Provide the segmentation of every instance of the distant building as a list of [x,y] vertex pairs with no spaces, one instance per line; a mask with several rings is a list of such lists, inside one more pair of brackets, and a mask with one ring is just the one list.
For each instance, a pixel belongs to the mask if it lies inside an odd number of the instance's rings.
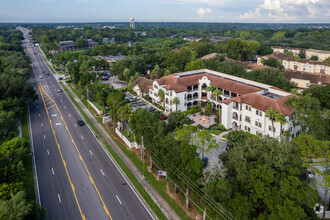
[[205,60],[210,59],[215,57],[218,53],[210,53],[212,54],[208,54],[200,58],[203,60]]
[[103,29],[110,28],[108,29],[113,29],[117,27],[114,26],[103,26]]
[[94,48],[97,44],[98,46],[98,42],[94,41],[91,39],[87,39],[88,44],[88,48]]
[[102,59],[108,62],[110,66],[114,63],[118,62],[119,60],[127,58],[127,56],[92,56],[97,59]]
[[291,51],[295,57],[296,56],[300,54],[298,53],[302,50],[305,50],[306,52],[306,58],[309,59],[313,56],[317,56],[319,61],[322,61],[330,57],[330,51],[325,51],[321,50],[311,49],[298,48],[288,47],[272,46],[273,52],[276,53],[284,53],[285,50]]
[[58,44],[58,49],[60,52],[67,51],[71,51],[76,50],[79,48],[75,45],[77,44],[73,41],[72,40],[68,41],[60,41]]
[[113,36],[111,39],[107,38],[103,38],[103,42],[104,44],[108,44],[115,43],[115,39]]
[[296,71],[288,69],[284,71],[284,74],[285,78],[297,84],[298,92],[300,92],[307,88],[311,85],[313,84],[324,85],[329,85],[330,83],[330,75],[323,74],[319,73],[312,73],[300,71]]
[[138,96],[142,97],[148,94],[149,94],[149,87],[152,86],[153,82],[153,80],[148,79],[144,77],[138,77],[135,82],[133,88],[133,89],[137,94]]
[[292,57],[284,54],[282,53],[275,53],[270,55],[262,56],[258,56],[257,61],[258,65],[262,65],[262,61],[263,59],[267,59],[271,57],[281,60],[282,64],[285,69],[288,69],[296,71],[302,71],[314,73],[321,73],[325,74],[330,75],[330,66],[326,65],[319,61],[310,60],[304,59],[297,61]]
[[184,37],[183,39],[190,42],[197,42],[201,40],[203,38],[191,37]]
[[263,65],[259,65],[248,61],[242,61],[227,59],[228,61],[235,62],[239,65],[243,67],[244,67],[244,69],[248,72],[252,71],[253,70],[260,69],[264,69],[269,67]]
[[[149,95],[153,101],[164,106],[165,112],[184,111],[198,105],[205,107],[208,102],[213,102],[214,109],[217,113],[221,108],[221,123],[228,129],[236,129],[243,130],[256,135],[260,134],[272,136],[276,138],[280,137],[281,131],[288,130],[291,135],[290,139],[300,134],[300,126],[294,125],[292,116],[293,110],[285,104],[287,99],[296,95],[282,90],[276,87],[226,74],[206,69],[192,71],[173,74],[154,80],[152,86],[149,87]],[[279,113],[284,115],[288,122],[280,128],[280,123],[274,121],[274,130],[272,127],[272,121],[267,117],[265,113],[269,108],[273,108]],[[224,93],[220,97],[215,98],[205,89],[211,85],[216,87]],[[165,94],[164,102],[158,97],[158,93],[161,88]],[[179,99],[179,104],[174,104],[173,101],[175,97]]]

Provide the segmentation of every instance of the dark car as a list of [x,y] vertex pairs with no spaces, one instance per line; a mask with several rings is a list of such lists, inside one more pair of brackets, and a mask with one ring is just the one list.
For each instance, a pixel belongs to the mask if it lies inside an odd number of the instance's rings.
[[205,168],[208,164],[208,158],[206,157],[205,156],[202,160],[202,161],[204,165]]
[[155,110],[155,108],[151,107],[148,106],[146,109],[151,112],[154,112]]
[[227,144],[225,150],[228,151],[231,149],[231,145]]
[[77,123],[80,127],[81,126],[85,125],[85,122],[82,120],[78,120]]
[[46,72],[46,75],[50,75],[50,73],[48,72]]
[[60,88],[57,89],[58,92],[62,92],[62,89]]
[[166,120],[167,118],[167,116],[165,115],[161,115],[160,118],[160,120]]
[[63,77],[59,77],[58,80],[63,80]]

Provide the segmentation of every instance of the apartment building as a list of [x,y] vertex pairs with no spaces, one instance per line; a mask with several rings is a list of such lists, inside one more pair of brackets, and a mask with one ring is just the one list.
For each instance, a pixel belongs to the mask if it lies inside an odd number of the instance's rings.
[[[259,134],[279,137],[281,132],[285,130],[289,130],[292,138],[300,134],[300,127],[292,124],[292,109],[285,105],[285,100],[296,95],[284,91],[275,87],[234,76],[206,69],[192,71],[172,74],[155,80],[149,88],[149,95],[153,101],[158,103],[164,106],[166,112],[172,112],[177,110],[181,111],[185,111],[192,107],[197,105],[206,106],[208,101],[214,102],[214,109],[221,109],[221,123],[228,129],[237,129],[244,130],[253,134]],[[271,107],[285,116],[288,121],[281,129],[280,123],[274,121],[274,131],[272,128],[272,122],[264,113]],[[215,86],[224,93],[218,98],[213,98],[211,92],[207,92],[206,87]],[[163,102],[157,94],[161,88],[165,94],[165,99]],[[179,104],[174,104],[173,100],[176,96],[179,100]]]
[[288,69],[296,71],[302,71],[314,73],[320,73],[330,75],[330,66],[326,65],[319,61],[310,60],[304,59],[297,61],[292,57],[281,53],[274,53],[264,56],[258,56],[257,61],[258,65],[262,65],[262,61],[263,59],[274,58],[281,60],[282,64],[285,69]]
[[273,52],[274,53],[284,53],[285,50],[291,51],[295,57],[296,56],[297,56],[301,50],[305,50],[306,52],[306,58],[309,59],[313,56],[317,56],[319,61],[322,61],[330,57],[330,51],[326,51],[320,50],[312,49],[296,48],[288,47],[272,46]]

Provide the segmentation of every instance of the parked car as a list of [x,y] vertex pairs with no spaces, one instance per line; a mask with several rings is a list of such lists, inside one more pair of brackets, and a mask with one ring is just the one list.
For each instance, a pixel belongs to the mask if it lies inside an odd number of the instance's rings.
[[165,115],[161,115],[160,118],[160,120],[166,120],[167,118],[167,116]]
[[78,120],[77,123],[80,127],[81,126],[85,125],[85,122],[82,120]]
[[225,150],[228,151],[231,149],[231,146],[228,144],[227,143]]
[[146,109],[151,112],[154,112],[155,110],[155,108],[148,106]]
[[58,80],[63,80],[63,77],[59,77]]
[[308,170],[308,178],[312,179],[313,177],[314,179],[314,173],[312,171]]

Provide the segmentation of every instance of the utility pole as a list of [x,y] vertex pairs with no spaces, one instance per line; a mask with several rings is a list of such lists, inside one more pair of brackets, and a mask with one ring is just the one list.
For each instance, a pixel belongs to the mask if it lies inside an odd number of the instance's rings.
[[143,136],[141,136],[142,140],[142,143],[140,149],[141,147],[141,158],[143,165],[143,175],[145,178],[145,170],[144,165],[145,167],[144,162],[144,150],[143,152],[144,145]]
[[89,99],[88,88],[86,84],[87,97],[88,108],[89,110]]

